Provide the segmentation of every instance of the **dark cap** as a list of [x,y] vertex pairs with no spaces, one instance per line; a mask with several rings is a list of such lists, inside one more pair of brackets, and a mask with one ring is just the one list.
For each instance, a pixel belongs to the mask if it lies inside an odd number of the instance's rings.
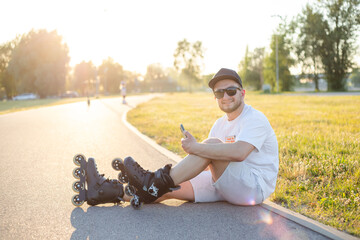
[[240,84],[240,85],[242,89],[242,81],[239,75],[233,70],[225,68],[221,68],[213,77],[208,83],[209,87],[213,89],[215,84],[219,81],[226,79],[229,79],[234,81]]

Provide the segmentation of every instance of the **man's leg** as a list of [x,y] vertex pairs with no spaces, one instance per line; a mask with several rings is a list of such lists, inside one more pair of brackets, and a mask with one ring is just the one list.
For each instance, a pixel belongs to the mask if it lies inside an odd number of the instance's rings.
[[[193,178],[203,171],[208,167],[210,168],[214,182],[218,180],[231,161],[220,161],[203,158],[195,155],[188,155],[181,161],[171,169],[170,174],[176,186],[177,185]],[[218,143],[222,143],[222,141],[216,138],[206,139],[203,143],[214,144]]]
[[[182,187],[181,189],[164,194],[164,195],[156,200],[157,203],[163,200],[172,198],[184,200],[194,201],[194,191],[191,184],[189,180],[195,177],[203,171],[209,167],[211,171],[213,180],[217,181],[230,163],[229,161],[220,161],[203,158],[195,155],[188,155],[176,165],[170,169],[169,176],[173,182],[174,186],[179,185]],[[222,141],[216,138],[212,138],[204,141],[203,143],[212,143],[210,144],[222,143]],[[124,196],[124,201],[129,201],[130,197]]]
[[181,183],[191,179],[198,175],[200,173],[208,167],[211,162],[210,160],[196,156],[197,155],[188,155],[172,168],[170,172],[170,175],[173,180],[175,185],[179,185]]
[[[157,202],[167,199],[175,198],[176,199],[194,201],[194,191],[191,184],[189,180],[195,177],[203,171],[208,167],[209,167],[212,174],[213,181],[216,182],[221,176],[229,164],[229,161],[220,161],[207,159],[194,155],[188,155],[181,161],[171,169],[170,174],[173,180],[175,185],[181,185],[181,189],[171,192],[165,194],[164,196],[157,200]],[[212,138],[204,141],[203,143],[212,143],[210,144],[218,143],[222,143],[222,141],[216,138]]]
[[[181,188],[175,191],[164,194],[162,197],[158,198],[155,202],[159,202],[163,201],[167,199],[175,199],[189,201],[195,201],[195,198],[193,188],[189,180],[180,184]],[[127,202],[128,202],[131,200],[132,196],[129,196],[126,194],[123,195],[123,200]]]
[[191,181],[186,181],[180,184],[181,188],[175,191],[164,194],[164,195],[155,201],[156,202],[160,202],[167,199],[175,199],[189,201],[195,201],[195,197],[193,188],[191,183],[189,182]]

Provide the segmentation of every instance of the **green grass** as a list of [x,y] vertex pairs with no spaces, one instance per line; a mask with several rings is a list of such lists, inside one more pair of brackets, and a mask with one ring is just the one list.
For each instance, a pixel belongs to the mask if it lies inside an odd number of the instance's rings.
[[18,111],[21,111],[30,109],[57,105],[75,102],[82,101],[86,101],[86,98],[71,98],[67,99],[41,99],[31,100],[11,101],[0,101],[0,115]]
[[[269,199],[274,202],[328,225],[360,237],[360,108],[360,96],[296,96],[266,95],[247,93],[246,98],[246,103],[263,112],[268,118],[273,127],[279,141],[280,166],[276,189]],[[179,94],[169,94],[164,97],[160,97],[139,106],[128,113],[128,120],[143,133],[153,138],[156,142],[181,156],[186,156],[180,145],[181,134],[179,130],[180,122],[200,141],[206,138],[211,127],[215,120],[224,114],[218,109],[216,102],[210,93],[204,93],[190,94],[183,93]]]
[[[84,97],[80,97],[78,98],[68,98],[60,99],[62,98],[46,99],[27,100],[15,101],[0,101],[0,115],[18,111],[28,110],[31,109],[43,107],[58,105],[70,103],[83,101],[86,102],[88,98]],[[103,99],[108,98],[112,98],[121,97],[120,93],[119,95],[114,94],[116,95],[100,95],[99,98]],[[135,95],[139,95],[137,94],[131,94],[128,96]],[[90,97],[91,100],[95,99],[94,97]]]

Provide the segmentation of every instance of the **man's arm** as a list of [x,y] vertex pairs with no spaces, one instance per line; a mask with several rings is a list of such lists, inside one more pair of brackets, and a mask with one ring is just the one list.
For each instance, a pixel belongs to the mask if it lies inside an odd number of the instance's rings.
[[246,142],[240,141],[233,143],[198,143],[194,137],[190,133],[186,131],[185,134],[187,137],[182,140],[182,146],[185,151],[189,154],[197,155],[198,156],[209,159],[229,161],[235,161],[239,162],[245,160],[247,157],[255,148],[254,146]]

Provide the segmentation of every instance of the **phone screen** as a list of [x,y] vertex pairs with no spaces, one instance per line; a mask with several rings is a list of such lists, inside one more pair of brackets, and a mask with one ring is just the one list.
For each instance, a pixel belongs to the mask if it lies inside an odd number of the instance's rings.
[[184,137],[186,138],[186,136],[184,132],[185,132],[185,128],[184,128],[183,124],[180,124],[180,129]]

